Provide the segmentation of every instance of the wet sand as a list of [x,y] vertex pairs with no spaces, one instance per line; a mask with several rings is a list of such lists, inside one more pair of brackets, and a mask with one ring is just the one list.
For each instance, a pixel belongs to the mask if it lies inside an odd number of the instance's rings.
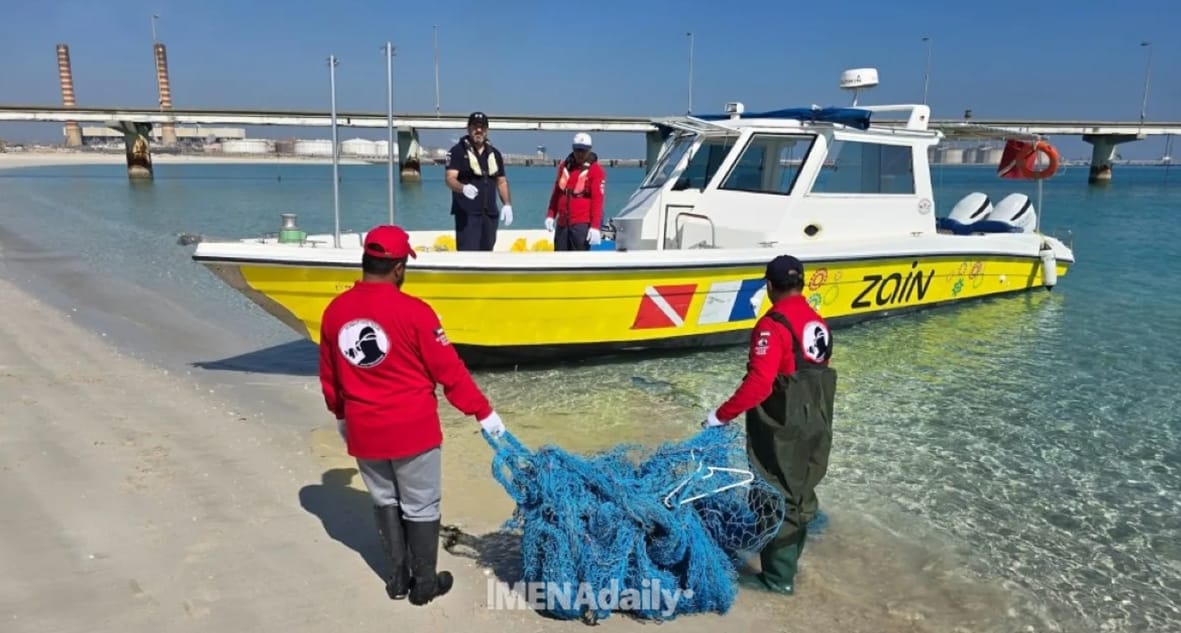
[[[488,609],[488,579],[514,580],[519,563],[515,540],[494,533],[511,512],[513,503],[489,473],[491,453],[473,422],[444,405],[444,522],[461,530],[476,545],[441,554],[440,567],[456,573],[456,589],[425,609],[388,600],[376,572],[381,562],[367,494],[323,404],[305,345],[272,362],[303,364],[304,371],[266,371],[258,363],[231,371],[208,368],[198,361],[251,353],[251,341],[220,324],[204,321],[149,290],[71,266],[70,261],[5,232],[0,221],[0,410],[0,503],[5,508],[0,546],[0,630],[17,632],[110,630],[133,633],[164,630],[238,631],[413,630],[558,631],[582,625],[546,619],[533,612]],[[1011,630],[1005,611],[1012,597],[1000,588],[959,577],[962,562],[946,549],[918,544],[835,509],[827,531],[807,550],[796,596],[787,598],[743,591],[730,614],[684,616],[665,626],[692,632],[736,626],[735,630],[893,632]],[[540,406],[522,411],[502,410],[509,428],[531,447],[555,441],[572,450],[595,450],[634,438],[616,430],[566,445],[561,424],[576,423]],[[631,630],[641,625],[619,614],[601,623],[604,631]]]

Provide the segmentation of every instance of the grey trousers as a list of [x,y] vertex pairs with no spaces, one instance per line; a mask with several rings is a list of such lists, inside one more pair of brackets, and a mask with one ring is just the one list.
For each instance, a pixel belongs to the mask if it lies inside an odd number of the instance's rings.
[[393,460],[371,460],[357,459],[358,468],[375,506],[400,505],[403,520],[414,522],[434,521],[440,519],[441,483],[441,449],[437,447],[414,456]]

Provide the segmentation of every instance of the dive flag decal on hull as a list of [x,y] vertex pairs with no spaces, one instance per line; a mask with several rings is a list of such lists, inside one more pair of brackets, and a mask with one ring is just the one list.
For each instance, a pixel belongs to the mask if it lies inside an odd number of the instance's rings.
[[649,286],[642,297],[631,329],[645,329],[675,327],[683,325],[696,289],[696,284],[660,286]]
[[766,282],[760,278],[721,281],[712,283],[706,295],[702,310],[696,322],[700,325],[723,323],[752,319],[756,317],[756,309],[751,302],[760,289],[764,288]]

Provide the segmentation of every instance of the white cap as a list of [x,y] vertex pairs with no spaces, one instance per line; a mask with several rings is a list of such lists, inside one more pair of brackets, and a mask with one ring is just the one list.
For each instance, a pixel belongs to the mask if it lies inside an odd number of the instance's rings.
[[592,140],[590,135],[586,133],[578,133],[574,136],[573,143],[573,149],[590,149],[592,146]]

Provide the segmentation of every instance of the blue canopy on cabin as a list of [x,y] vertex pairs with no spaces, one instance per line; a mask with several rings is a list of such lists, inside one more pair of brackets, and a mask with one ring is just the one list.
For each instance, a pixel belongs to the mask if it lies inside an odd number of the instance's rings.
[[[871,112],[865,109],[842,107],[829,107],[825,108],[790,108],[758,113],[744,113],[740,116],[745,119],[757,118],[790,119],[812,122],[824,122],[840,124],[862,130],[869,129]],[[722,120],[731,118],[729,114],[710,114],[708,115],[693,115],[697,118],[704,120]]]

